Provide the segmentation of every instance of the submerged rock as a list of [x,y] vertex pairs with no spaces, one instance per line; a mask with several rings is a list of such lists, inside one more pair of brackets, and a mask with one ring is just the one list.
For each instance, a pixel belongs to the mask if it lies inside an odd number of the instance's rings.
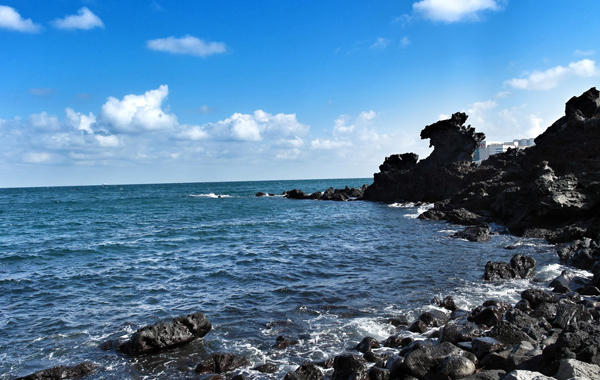
[[239,356],[229,353],[222,353],[218,352],[212,354],[200,362],[195,369],[196,373],[204,374],[207,373],[225,373],[230,372],[238,368],[249,364],[248,360],[243,356]]
[[153,325],[146,326],[138,330],[125,342],[117,348],[122,352],[133,356],[154,353],[173,348],[190,342],[198,338],[202,338],[211,330],[212,326],[210,322],[203,313],[195,313],[185,316],[181,316],[169,321],[160,321]]
[[73,366],[58,366],[36,372],[26,376],[18,378],[14,380],[51,380],[72,379],[84,377],[93,372],[99,366],[89,362],[84,362]]

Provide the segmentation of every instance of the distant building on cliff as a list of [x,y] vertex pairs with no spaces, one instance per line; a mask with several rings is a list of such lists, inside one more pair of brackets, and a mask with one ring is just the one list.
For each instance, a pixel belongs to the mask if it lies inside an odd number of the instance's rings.
[[478,147],[475,152],[474,162],[480,162],[488,158],[493,155],[500,153],[506,152],[510,148],[523,149],[535,145],[533,137],[529,139],[516,139],[511,142],[502,142],[482,141]]

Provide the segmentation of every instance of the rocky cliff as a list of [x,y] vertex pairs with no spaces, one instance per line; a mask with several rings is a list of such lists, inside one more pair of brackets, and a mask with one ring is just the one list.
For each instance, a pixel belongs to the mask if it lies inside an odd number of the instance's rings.
[[600,207],[600,96],[595,87],[578,96],[572,98],[566,103],[565,114],[535,140],[536,146],[522,150],[513,150],[493,156],[478,166],[471,162],[475,149],[485,137],[469,126],[464,126],[467,116],[461,113],[454,114],[451,119],[437,122],[424,128],[420,137],[430,139],[434,151],[427,159],[417,162],[414,154],[395,155],[387,158],[374,177],[374,183],[365,190],[364,199],[378,201],[421,201],[436,202],[435,207],[421,217],[432,219],[447,219],[461,209],[469,210],[477,218],[506,225],[512,233],[519,235],[545,237],[552,241],[568,241],[585,236],[594,237],[600,233],[598,214]]

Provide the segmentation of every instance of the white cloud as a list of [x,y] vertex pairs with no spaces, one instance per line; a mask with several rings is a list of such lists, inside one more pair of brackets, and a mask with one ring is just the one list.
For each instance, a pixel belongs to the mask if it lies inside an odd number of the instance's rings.
[[295,114],[284,114],[282,113],[274,115],[257,109],[253,114],[248,114],[236,113],[227,119],[212,123],[205,124],[202,129],[208,133],[211,138],[218,139],[231,139],[241,141],[260,141],[266,138],[271,138],[292,137],[305,135],[308,131],[310,127],[306,125],[299,123]]
[[400,45],[403,47],[407,47],[411,42],[409,38],[405,36],[403,37],[402,37],[400,41]]
[[584,51],[580,50],[576,50],[573,54],[573,55],[578,56],[591,56],[595,54],[595,51],[593,50]]
[[114,135],[107,136],[101,135],[96,135],[95,138],[98,142],[99,146],[109,148],[114,148],[122,146],[122,143],[119,137]]
[[188,140],[195,141],[205,139],[208,137],[208,133],[199,126],[195,125],[182,125],[180,133],[176,135],[176,137],[184,140]]
[[107,101],[102,107],[98,118],[101,125],[107,128],[110,132],[132,134],[154,131],[167,130],[174,128],[179,124],[175,115],[165,112],[161,107],[169,92],[167,85],[161,85],[158,89],[148,91],[142,95],[127,95],[121,100],[110,96]]
[[600,72],[596,66],[595,61],[588,59],[584,59],[577,62],[571,62],[568,67],[558,66],[554,67],[542,72],[538,71],[533,72],[524,78],[515,78],[505,81],[505,85],[518,89],[531,90],[547,90],[558,86],[560,82],[570,77],[591,77],[599,75]]
[[546,129],[543,125],[543,119],[539,117],[536,115],[531,115],[527,118],[531,124],[531,128],[529,128],[526,132],[527,135],[532,137],[536,137],[545,131]]
[[480,19],[479,14],[484,11],[499,11],[501,8],[496,0],[423,0],[413,3],[413,11],[424,16],[424,17],[434,21],[440,21],[449,23],[467,20],[476,21]]
[[166,52],[177,54],[185,54],[203,57],[220,53],[225,53],[227,49],[226,45],[221,42],[208,42],[189,35],[179,38],[171,37],[147,41],[147,46],[149,49]]
[[353,145],[351,141],[334,141],[327,139],[324,140],[316,139],[311,142],[311,149],[328,150],[337,149],[341,148],[352,147]]
[[36,33],[42,30],[42,27],[38,24],[33,23],[32,19],[23,19],[19,13],[15,9],[8,6],[0,5],[0,28],[18,31],[23,32]]
[[52,155],[46,152],[28,152],[23,155],[23,162],[27,163],[36,164],[48,163],[53,160],[52,159]]
[[101,19],[86,7],[80,8],[77,15],[70,15],[66,16],[62,19],[57,19],[51,22],[54,27],[60,29],[76,29],[89,30],[95,28],[104,28],[104,25]]
[[391,44],[391,40],[379,37],[370,47],[370,49],[384,49],[390,45]]
[[66,121],[72,128],[85,131],[89,133],[93,134],[94,132],[91,126],[96,123],[96,119],[94,115],[90,112],[87,116],[77,112],[70,108],[65,109],[66,115]]
[[27,121],[28,125],[36,129],[51,131],[57,131],[61,129],[61,125],[57,117],[53,115],[49,115],[45,112],[38,114],[33,114],[28,117]]

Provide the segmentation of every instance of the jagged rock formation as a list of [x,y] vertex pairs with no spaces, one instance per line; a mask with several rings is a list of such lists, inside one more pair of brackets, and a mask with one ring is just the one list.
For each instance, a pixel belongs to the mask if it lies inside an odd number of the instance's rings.
[[524,150],[511,150],[491,157],[479,167],[469,162],[477,145],[484,137],[469,127],[463,127],[467,115],[455,113],[450,120],[438,122],[426,127],[421,134],[422,138],[429,138],[435,148],[430,157],[413,165],[397,166],[407,155],[400,155],[401,160],[388,158],[374,177],[374,182],[365,192],[364,198],[368,200],[385,201],[401,200],[406,201],[436,201],[435,208],[426,213],[422,218],[451,220],[458,210],[465,210],[473,214],[471,219],[499,222],[507,226],[511,233],[522,236],[545,237],[552,242],[565,242],[584,237],[594,237],[600,233],[600,221],[597,216],[600,209],[600,95],[596,88],[592,88],[578,97],[574,97],[567,102],[564,115],[535,140],[536,145]]
[[460,112],[452,115],[451,119],[439,121],[424,128],[421,133],[421,139],[430,139],[430,144],[434,149],[430,156],[417,163],[418,156],[412,152],[388,157],[380,167],[380,173],[374,174],[374,183],[365,190],[364,199],[376,201],[391,201],[395,200],[432,202],[442,200],[452,196],[469,184],[465,175],[475,167],[472,161],[475,151],[479,144],[486,136],[482,133],[476,133],[474,128],[464,125],[468,116]]

